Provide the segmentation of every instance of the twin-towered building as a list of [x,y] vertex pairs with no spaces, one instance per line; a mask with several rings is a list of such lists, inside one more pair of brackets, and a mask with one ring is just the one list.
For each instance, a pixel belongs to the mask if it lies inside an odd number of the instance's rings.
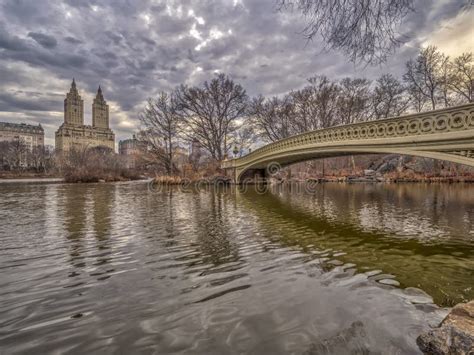
[[66,152],[72,149],[80,149],[98,147],[105,147],[115,150],[115,137],[114,133],[109,127],[109,107],[104,98],[100,85],[92,106],[92,125],[84,125],[84,102],[78,92],[74,78],[72,84],[64,102],[64,122],[55,133],[55,140],[56,150]]

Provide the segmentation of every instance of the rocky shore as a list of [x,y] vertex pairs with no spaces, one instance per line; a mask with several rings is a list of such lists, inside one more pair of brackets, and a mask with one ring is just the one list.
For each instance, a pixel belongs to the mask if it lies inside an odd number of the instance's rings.
[[474,355],[474,300],[467,303],[462,303],[455,306],[438,327],[420,335],[417,339],[417,344],[424,354],[437,355]]

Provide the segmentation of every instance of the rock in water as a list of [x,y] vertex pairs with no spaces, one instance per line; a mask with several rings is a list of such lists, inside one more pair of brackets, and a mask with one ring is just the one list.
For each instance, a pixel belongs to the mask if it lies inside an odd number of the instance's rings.
[[447,354],[454,355],[470,355],[474,354],[474,301],[467,302],[456,305],[441,323],[439,327],[422,334],[417,339],[417,343],[420,348],[425,354],[438,355],[443,355]]

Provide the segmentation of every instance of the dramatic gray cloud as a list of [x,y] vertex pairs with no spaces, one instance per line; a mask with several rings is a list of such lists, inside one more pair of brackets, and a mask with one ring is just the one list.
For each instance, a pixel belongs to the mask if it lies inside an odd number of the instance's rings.
[[56,46],[57,45],[57,41],[56,40],[53,36],[49,36],[41,33],[29,32],[27,36],[32,38],[38,43],[42,46],[46,48],[52,48]]
[[147,98],[162,90],[169,90],[182,83],[198,84],[222,72],[227,73],[244,86],[250,95],[278,95],[305,85],[307,78],[317,74],[323,74],[336,79],[348,76],[361,76],[373,79],[385,71],[401,76],[407,59],[414,56],[422,45],[435,44],[453,54],[459,47],[450,45],[455,38],[465,38],[464,49],[472,50],[472,14],[460,11],[465,1],[447,1],[415,0],[416,11],[407,18],[401,30],[407,40],[385,65],[374,67],[356,67],[338,53],[324,51],[319,41],[309,43],[300,35],[304,24],[298,13],[282,13],[275,10],[275,0],[162,0],[114,0],[107,1],[85,0],[69,0],[65,2],[0,0],[0,121],[41,122],[45,128],[48,143],[53,143],[54,132],[63,120],[63,99],[73,76],[85,101],[86,121],[90,122],[92,99],[100,83],[111,108],[111,124],[119,140],[130,136],[138,126],[137,115]]

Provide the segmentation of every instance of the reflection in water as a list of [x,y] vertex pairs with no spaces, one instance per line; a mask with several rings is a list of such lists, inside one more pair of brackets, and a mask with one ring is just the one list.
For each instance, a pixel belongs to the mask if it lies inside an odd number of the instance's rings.
[[[110,241],[111,237],[111,221],[114,205],[114,199],[116,186],[110,184],[99,190],[92,193],[93,206],[92,209],[92,223],[94,232],[94,236],[96,239],[96,246],[98,250],[95,265],[103,265],[108,263],[112,259],[110,258],[112,246]],[[102,275],[102,273],[95,273],[98,275]],[[107,272],[115,271],[112,269]],[[103,276],[102,279],[105,277],[110,277],[108,276]]]
[[[85,266],[84,257],[82,254],[83,244],[83,240],[85,233],[85,229],[87,225],[87,211],[86,207],[87,195],[82,187],[78,185],[73,187],[66,187],[62,196],[64,199],[64,213],[61,217],[64,224],[65,235],[66,239],[70,241],[70,250],[71,264],[76,267],[80,268]],[[77,275],[76,270],[70,275],[73,276]]]
[[[279,231],[278,239],[286,244],[302,246],[307,251],[309,246],[333,251],[332,255],[340,253],[338,259],[356,264],[361,270],[380,269],[396,276],[403,286],[420,287],[431,294],[439,304],[448,305],[473,299],[474,293],[471,281],[474,277],[474,247],[472,217],[474,209],[474,199],[466,198],[472,187],[458,188],[448,185],[443,189],[435,185],[433,189],[422,185],[348,185],[329,184],[323,186],[313,195],[290,195],[282,188],[277,188],[263,197],[258,198],[251,194],[244,195],[248,206],[268,227]],[[436,207],[430,208],[432,202]]]
[[[62,222],[64,226],[64,234],[66,239],[69,243],[71,263],[75,268],[82,268],[86,266],[88,250],[89,234],[95,238],[97,251],[95,265],[107,264],[110,246],[111,219],[113,208],[115,191],[116,185],[108,184],[99,189],[86,185],[67,185],[59,188],[64,207],[59,212],[58,217]],[[70,276],[73,277],[79,275],[75,269]]]
[[232,238],[229,228],[231,225],[232,211],[227,207],[230,202],[223,194],[216,194],[209,193],[205,194],[198,194],[193,198],[194,222],[198,227],[197,232],[197,239],[201,253],[205,256],[205,263],[209,262],[217,266],[224,263],[238,260],[238,250],[235,245],[231,242]]
[[108,184],[99,190],[92,193],[93,207],[92,217],[95,236],[98,242],[98,248],[101,249],[105,247],[106,243],[110,236],[111,224],[111,216],[113,212],[114,199],[116,186],[111,184]]
[[332,354],[351,353],[416,353],[415,336],[441,319],[445,311],[432,303],[444,306],[474,297],[472,286],[474,264],[474,186],[452,185],[320,185],[313,195],[277,186],[263,195],[236,190],[217,192],[181,192],[173,189],[160,193],[150,193],[144,182],[130,183],[78,185],[0,185],[0,219],[9,223],[0,223],[0,342],[5,353],[66,353],[137,352],[219,354],[227,352]]

